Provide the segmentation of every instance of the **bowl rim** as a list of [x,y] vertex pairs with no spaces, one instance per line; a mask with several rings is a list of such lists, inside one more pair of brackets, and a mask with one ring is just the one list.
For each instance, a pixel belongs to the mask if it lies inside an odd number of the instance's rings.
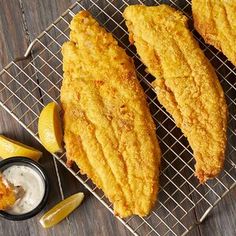
[[5,159],[0,161],[0,170],[1,170],[6,166],[11,166],[17,163],[31,167],[39,173],[44,181],[45,186],[45,190],[44,195],[40,203],[32,210],[26,213],[17,215],[11,214],[6,212],[2,210],[0,210],[0,217],[2,217],[8,220],[17,221],[25,220],[30,218],[38,214],[45,206],[46,205],[49,193],[49,182],[48,177],[45,170],[42,166],[42,165],[35,161],[29,158],[21,156],[16,156],[18,157],[13,157]]

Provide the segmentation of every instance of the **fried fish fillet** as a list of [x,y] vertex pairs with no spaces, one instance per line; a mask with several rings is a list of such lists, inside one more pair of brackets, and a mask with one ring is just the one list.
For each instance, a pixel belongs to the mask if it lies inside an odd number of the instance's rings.
[[236,5],[236,0],[223,1],[215,0],[192,0],[192,10],[194,21],[194,25],[197,31],[199,32],[206,42],[212,45],[219,50],[223,52],[228,59],[236,66]]
[[0,173],[0,210],[6,210],[14,205],[14,204],[16,200],[16,195],[12,186],[7,184],[6,185],[6,181],[4,181],[2,176]]
[[64,77],[61,93],[61,101],[64,114],[64,138],[68,161],[75,161],[83,173],[87,175],[105,194],[113,204],[115,214],[124,217],[134,214],[141,216],[147,215],[155,203],[159,186],[158,182],[160,161],[160,150],[155,131],[155,127],[147,104],[145,95],[137,79],[132,59],[128,57],[123,49],[119,47],[117,41],[97,23],[87,11],[80,11],[73,19],[70,25],[70,41],[65,43],[62,48]]
[[187,18],[178,11],[166,5],[152,7],[132,5],[126,8],[123,14],[130,34],[130,41],[134,43],[141,58],[148,70],[156,79],[153,84],[160,102],[174,118],[177,126],[181,129],[188,140],[193,150],[196,161],[195,169],[195,174],[202,184],[209,178],[215,177],[221,170],[224,162],[226,141],[227,108],[222,88],[211,65],[200,49],[198,44],[193,37],[187,26]]

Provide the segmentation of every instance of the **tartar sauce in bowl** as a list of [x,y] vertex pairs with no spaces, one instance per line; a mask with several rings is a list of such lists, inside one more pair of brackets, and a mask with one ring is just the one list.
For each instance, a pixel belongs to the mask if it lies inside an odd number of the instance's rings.
[[31,167],[23,165],[13,165],[5,169],[2,173],[3,177],[9,181],[9,182],[15,186],[20,186],[22,187],[24,191],[24,195],[16,201],[12,208],[6,211],[7,212],[11,214],[17,215],[27,213],[31,211],[37,207],[43,199],[45,191],[45,184],[43,179],[41,175]]
[[42,167],[36,162],[28,158],[20,157],[15,157],[6,159],[0,162],[0,171],[5,179],[16,187],[20,186],[24,189],[24,194],[20,198],[16,200],[15,204],[9,209],[5,211],[0,211],[0,215],[7,219],[14,220],[23,220],[31,217],[37,214],[45,206],[48,194],[48,181],[45,173]]

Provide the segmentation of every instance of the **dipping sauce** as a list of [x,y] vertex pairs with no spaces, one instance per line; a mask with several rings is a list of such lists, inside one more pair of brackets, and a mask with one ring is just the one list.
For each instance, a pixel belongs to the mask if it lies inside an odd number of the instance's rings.
[[12,208],[6,211],[7,213],[15,215],[18,215],[30,212],[31,211],[37,207],[41,202],[44,196],[45,192],[45,183],[41,175],[36,170],[25,165],[12,165],[4,170],[2,174],[4,178],[5,178],[16,187],[17,186],[22,186],[25,192],[22,198],[18,199],[15,203]]

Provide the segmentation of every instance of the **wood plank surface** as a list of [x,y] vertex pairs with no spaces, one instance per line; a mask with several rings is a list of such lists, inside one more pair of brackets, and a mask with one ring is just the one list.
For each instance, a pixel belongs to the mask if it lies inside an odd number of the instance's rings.
[[[36,236],[53,235],[57,236],[72,235],[70,236],[78,235],[83,236],[102,235],[106,236],[111,235],[131,235],[131,233],[117,220],[112,216],[110,212],[83,187],[61,164],[55,163],[51,155],[44,150],[13,118],[2,109],[0,109],[0,132],[19,140],[44,151],[44,158],[40,161],[49,173],[51,190],[47,205],[43,212],[29,220],[21,222],[12,222],[0,219],[0,236],[26,236],[31,235]],[[74,1],[72,0],[14,0],[6,1],[0,0],[0,70],[9,62],[14,58],[23,55],[30,42],[42,31],[64,12]],[[211,213],[204,223],[194,229],[190,234],[192,236],[203,236],[207,235],[212,236],[236,236],[236,188],[229,195],[225,197]],[[63,198],[79,191],[85,192],[86,197],[84,203],[72,214],[65,220],[51,229],[46,230],[41,227],[39,223],[39,219],[45,210],[49,209]],[[191,222],[196,220],[195,216],[191,216],[188,220]],[[99,4],[105,5],[104,1],[101,0]]]

